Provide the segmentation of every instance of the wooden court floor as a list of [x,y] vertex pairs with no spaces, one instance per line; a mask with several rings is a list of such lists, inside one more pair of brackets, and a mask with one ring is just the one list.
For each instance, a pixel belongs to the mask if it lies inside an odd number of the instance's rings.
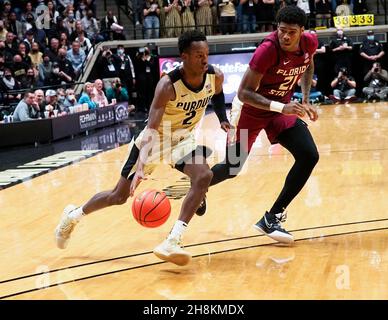
[[[95,193],[112,187],[117,180],[122,164],[126,159],[128,146],[123,146],[0,191],[0,298],[5,299],[310,299],[388,299],[388,103],[324,106],[319,108],[320,120],[308,124],[320,151],[320,160],[307,184],[288,209],[288,219],[284,226],[295,235],[296,241],[292,247],[280,246],[268,238],[257,233],[252,226],[273,203],[293,162],[292,156],[278,145],[271,147],[264,133],[259,136],[244,170],[237,178],[221,183],[208,191],[208,211],[204,217],[194,217],[184,237],[184,245],[193,255],[193,261],[184,268],[160,261],[152,253],[153,248],[166,236],[177,217],[179,208],[189,184],[183,175],[163,164],[158,167],[150,179],[140,184],[138,192],[149,188],[164,189],[170,197],[173,210],[170,218],[165,225],[155,229],[144,228],[135,222],[131,213],[131,201],[124,205],[106,209],[84,218],[77,227],[66,250],[57,249],[54,240],[54,230],[63,209],[68,203],[81,204]],[[198,138],[215,150],[208,163],[215,163],[223,159],[225,135],[218,127],[215,115],[211,114],[204,119]]]

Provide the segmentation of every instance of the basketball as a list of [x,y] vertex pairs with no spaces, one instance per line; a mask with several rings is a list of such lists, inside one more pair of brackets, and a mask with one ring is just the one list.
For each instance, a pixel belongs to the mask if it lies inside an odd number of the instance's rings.
[[146,190],[136,196],[132,204],[132,212],[135,219],[138,223],[145,227],[151,228],[158,227],[166,222],[170,215],[171,209],[170,202],[165,193],[155,190]]

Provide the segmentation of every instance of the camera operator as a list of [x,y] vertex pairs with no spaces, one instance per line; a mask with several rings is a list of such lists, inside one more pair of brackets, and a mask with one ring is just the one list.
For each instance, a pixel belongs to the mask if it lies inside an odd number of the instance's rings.
[[146,113],[148,113],[149,108],[153,99],[154,93],[156,86],[158,76],[157,65],[156,59],[151,55],[149,48],[145,47],[143,48],[139,48],[139,52],[137,53],[135,66],[137,79],[136,84],[137,91],[138,95],[138,101],[137,106],[139,111]]
[[104,47],[101,56],[99,60],[98,65],[101,66],[100,78],[104,79],[105,78],[115,78],[120,76],[119,72],[120,70],[120,64],[121,66],[119,59],[116,55],[113,55],[111,50],[107,47]]
[[115,104],[115,102],[124,102],[129,100],[128,93],[128,91],[122,85],[120,79],[117,79],[113,82],[111,87],[107,89],[106,95],[109,102],[110,103]]
[[388,89],[387,85],[388,81],[388,74],[387,70],[381,68],[381,64],[379,62],[375,62],[372,67],[365,76],[364,79],[365,82],[369,82],[368,86],[363,88],[363,92],[368,100],[377,98],[381,100],[386,99],[388,93]]
[[333,94],[329,97],[335,102],[348,103],[356,99],[355,95],[356,91],[356,83],[353,77],[348,74],[348,70],[345,68],[340,68],[338,75],[331,83],[331,87],[334,89]]

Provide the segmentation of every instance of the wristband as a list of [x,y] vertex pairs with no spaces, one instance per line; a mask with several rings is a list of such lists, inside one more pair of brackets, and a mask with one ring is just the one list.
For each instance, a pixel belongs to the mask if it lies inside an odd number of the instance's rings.
[[284,109],[285,104],[275,101],[271,101],[270,106],[270,110],[276,112],[282,113],[283,107]]

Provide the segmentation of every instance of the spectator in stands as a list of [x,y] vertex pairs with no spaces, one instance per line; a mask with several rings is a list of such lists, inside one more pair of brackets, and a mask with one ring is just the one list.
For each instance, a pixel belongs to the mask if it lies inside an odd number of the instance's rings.
[[316,20],[316,27],[325,27],[330,28],[331,22],[332,13],[331,4],[331,0],[315,0]]
[[106,16],[102,19],[101,24],[101,33],[105,40],[105,41],[114,40],[125,40],[125,37],[123,33],[122,27],[119,25],[117,17],[113,15],[113,14],[112,10],[108,10]]
[[57,20],[59,16],[60,16],[58,11],[56,9],[54,5],[53,1],[48,1],[47,4],[48,12],[50,19],[50,20],[53,24],[57,24]]
[[32,45],[31,50],[29,53],[30,61],[31,59],[31,64],[34,69],[38,70],[38,65],[42,63],[43,63],[43,54],[40,50],[39,52],[39,47],[38,43],[34,42]]
[[92,10],[87,10],[87,15],[83,17],[81,21],[83,26],[83,29],[86,33],[87,37],[93,41],[93,43],[97,43],[103,41],[105,41],[104,40],[103,36],[99,34],[99,27],[96,18],[95,18]]
[[353,77],[348,74],[348,70],[343,67],[339,70],[337,77],[331,82],[331,86],[334,90],[333,91],[333,95],[329,96],[334,102],[338,103],[342,102],[348,103],[357,99],[355,95],[356,91],[356,82]]
[[65,34],[69,35],[68,30],[64,25],[64,21],[61,15],[57,19],[57,23],[55,29],[52,34],[54,38],[59,39],[61,34],[61,33],[65,33]]
[[[212,0],[195,0],[195,17],[196,25],[198,30],[206,35],[212,35],[213,33],[212,27],[213,23],[213,18],[211,8],[212,3],[213,5]],[[166,18],[166,27],[167,25],[167,16]]]
[[61,88],[58,88],[56,92],[57,94],[58,99],[59,115],[64,115],[67,113],[65,105],[66,95],[65,89]]
[[342,28],[337,28],[337,39],[330,41],[330,48],[334,55],[335,62],[335,66],[334,70],[337,74],[341,68],[345,68],[349,71],[351,71],[352,54],[353,46],[351,39],[345,36]]
[[119,73],[118,74],[119,78],[126,88],[130,96],[131,96],[132,93],[136,83],[135,68],[131,58],[128,54],[125,53],[125,50],[123,45],[119,45],[117,48],[116,58],[115,61],[117,61]]
[[80,49],[80,43],[77,41],[73,41],[72,46],[72,47],[67,53],[67,59],[71,62],[76,78],[80,75],[81,71],[81,69],[86,58],[86,56],[84,50]]
[[1,13],[0,19],[6,22],[10,13],[12,12],[12,5],[10,0],[5,0],[3,3],[3,9]]
[[78,36],[75,41],[78,41],[80,44],[81,49],[83,49],[87,57],[88,56],[90,55],[88,54],[92,54],[93,50],[92,49],[92,44],[90,40],[86,36],[85,38],[85,33],[86,32],[82,31],[78,34]]
[[145,0],[143,9],[144,23],[143,21],[144,34],[144,38],[147,39],[155,39],[159,38],[159,31],[160,23],[159,19],[160,9],[157,0]]
[[1,52],[0,54],[0,80],[3,76],[4,78],[5,63],[5,59],[3,54]]
[[26,77],[24,77],[21,83],[21,88],[26,89],[32,89],[38,86],[38,78],[35,73],[33,68],[29,68],[27,71]]
[[82,0],[78,7],[78,8],[75,13],[76,20],[80,21],[81,20],[87,15],[88,7],[87,1],[86,0]]
[[[45,110],[47,112],[49,112],[49,117],[51,117],[55,115],[55,113],[60,113],[60,108],[58,103],[58,99],[56,91],[52,89],[50,89],[46,91],[45,98],[46,103]],[[56,111],[56,112],[53,111],[57,110]]]
[[0,91],[5,92],[4,97],[5,102],[8,103],[12,103],[16,102],[21,99],[20,98],[20,94],[12,93],[8,93],[9,91],[16,90],[20,90],[20,84],[14,77],[11,69],[5,67],[4,72],[4,77],[0,79]]
[[348,16],[353,14],[352,11],[352,9],[349,3],[349,0],[337,0],[337,6],[335,12],[337,16]]
[[242,32],[245,33],[252,33],[256,32],[256,14],[258,2],[258,0],[240,0],[240,2],[242,13]]
[[363,92],[365,96],[369,101],[377,98],[384,101],[387,97],[388,91],[388,73],[386,69],[382,69],[380,62],[374,62],[372,67],[364,77],[364,82],[368,82],[368,86],[363,88]]
[[73,6],[74,4],[74,0],[58,0],[56,1],[57,5],[57,8],[59,12],[64,12],[69,5]]
[[230,34],[234,34],[235,30],[236,18],[236,7],[238,6],[239,0],[219,0],[218,3],[218,8],[220,16],[220,25],[221,31],[223,35]]
[[62,33],[61,32],[59,41],[60,43],[60,48],[65,48],[67,52],[70,48],[70,44],[68,39],[68,35],[66,33]]
[[27,70],[32,66],[23,61],[22,57],[18,54],[14,56],[12,67],[11,66],[15,79],[20,83],[24,83],[22,82],[26,81]]
[[68,35],[71,35],[76,29],[76,22],[75,18],[74,13],[71,9],[68,13],[67,17],[63,20],[63,25],[67,30]]
[[34,9],[32,5],[32,2],[27,2],[25,6],[25,9],[22,14],[21,18],[21,22],[32,22],[36,19],[36,15]]
[[70,111],[70,107],[73,107],[77,105],[78,104],[74,91],[75,90],[71,88],[67,88],[65,92],[66,93],[66,97],[64,101],[64,109],[68,114]]
[[11,12],[9,15],[8,20],[7,29],[10,33],[11,32],[17,36],[20,40],[23,39],[23,36],[26,30],[24,29],[23,25],[19,20],[18,22],[16,14],[15,12]]
[[49,48],[46,48],[45,53],[50,57],[50,61],[54,62],[55,60],[56,62],[58,54],[59,46],[59,41],[57,38],[53,38],[50,40],[50,44]]
[[[32,48],[32,44],[35,42],[34,38],[34,34],[33,30],[29,29],[31,30],[26,31],[25,36],[24,40],[23,38],[23,42],[26,46],[26,50],[27,49],[29,53],[30,52]],[[39,46],[39,44],[37,41],[36,44],[37,42]]]
[[70,42],[76,41],[75,40],[78,36],[79,33],[83,31],[84,31],[84,29],[81,21],[77,20],[75,23],[75,30],[71,33],[69,38]]
[[0,40],[1,40],[5,41],[6,37],[6,35],[8,32],[8,31],[5,26],[4,23],[4,21],[2,20],[0,20]]
[[182,23],[182,28],[183,32],[193,30],[195,29],[195,20],[194,15],[195,9],[194,0],[182,0],[182,9],[181,13]]
[[75,78],[75,75],[74,70],[71,63],[67,58],[67,52],[65,48],[60,48],[58,52],[58,56],[57,61],[59,69],[59,71],[64,73],[65,74],[69,77],[71,79],[65,82],[73,82]]
[[104,85],[102,80],[100,79],[96,79],[94,83],[93,92],[93,96],[92,101],[94,101],[98,106],[99,107],[105,107],[105,106],[109,105],[109,103],[104,91]]
[[69,75],[62,71],[60,69],[59,63],[56,61],[52,63],[52,71],[46,79],[45,81],[45,85],[51,86],[55,86],[63,84],[69,83],[73,80],[72,79]]
[[40,86],[48,85],[47,84],[47,79],[51,76],[52,70],[52,61],[51,63],[50,58],[47,54],[43,54],[43,63],[39,64],[38,66],[39,76]]
[[93,89],[94,87],[92,83],[88,82],[87,81],[84,85],[83,93],[82,94],[78,101],[79,104],[84,104],[85,102],[88,106],[89,110],[95,109],[99,106],[93,101]]
[[38,118],[43,118],[45,117],[44,113],[46,104],[43,90],[39,89],[38,89],[34,91],[35,96],[34,101],[35,107],[34,107],[38,112]]
[[20,55],[22,59],[22,61],[28,65],[29,66],[31,66],[32,62],[31,63],[31,58],[30,58],[26,49],[26,46],[24,42],[20,42],[18,48],[18,55]]
[[34,93],[30,91],[28,91],[24,94],[24,98],[18,104],[13,114],[13,121],[16,122],[32,120],[36,119],[39,112],[40,111],[35,109],[36,105],[35,103],[34,105]]
[[[165,21],[166,35],[167,38],[179,37],[182,31],[181,12],[182,7],[182,3],[181,0],[164,0],[163,4],[166,15]],[[209,1],[211,0],[207,0],[205,1]],[[206,0],[201,0],[204,1]]]
[[375,37],[373,30],[369,30],[366,37],[363,41],[360,47],[360,54],[362,58],[363,69],[363,74],[365,74],[371,69],[372,65],[376,62],[381,62],[382,58],[385,54],[383,46]]
[[5,49],[4,50],[8,52],[12,57],[12,59],[14,55],[17,54],[18,50],[18,43],[17,39],[13,33],[12,32],[8,32],[6,35],[5,45]]
[[109,102],[110,103],[114,103],[114,99],[118,102],[124,102],[129,100],[128,92],[127,91],[122,85],[120,80],[116,79],[113,83],[112,81],[112,86],[107,89],[107,93],[106,95]]
[[0,53],[3,57],[4,58],[4,62],[5,64],[9,64],[12,63],[13,56],[7,49],[6,51],[5,41],[1,40],[0,41]]

